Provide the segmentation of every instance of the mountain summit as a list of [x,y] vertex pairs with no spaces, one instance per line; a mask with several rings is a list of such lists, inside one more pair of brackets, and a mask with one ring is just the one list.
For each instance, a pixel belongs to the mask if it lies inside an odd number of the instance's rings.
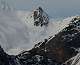
[[49,22],[49,18],[46,12],[43,12],[45,11],[41,8],[43,7],[38,7],[37,9],[33,11],[34,24],[36,26],[45,26],[43,25],[47,26]]

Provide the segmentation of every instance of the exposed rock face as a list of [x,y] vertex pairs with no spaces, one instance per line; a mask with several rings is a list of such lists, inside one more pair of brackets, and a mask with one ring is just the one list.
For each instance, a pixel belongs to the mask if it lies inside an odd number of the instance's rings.
[[[0,46],[0,65],[52,65],[57,64],[55,65],[60,65],[60,63],[57,63],[54,59],[54,63],[52,59],[47,58],[44,51],[42,52],[41,50],[41,54],[38,54],[38,50],[40,49],[36,48],[31,49],[33,50],[25,51],[16,56],[6,54],[2,48]],[[43,53],[45,54],[42,54]]]
[[0,45],[0,65],[8,65],[9,63],[7,58],[8,56],[1,47]]
[[19,64],[18,60],[16,56],[6,54],[2,48],[1,47],[0,45],[0,65],[20,65],[20,62]]
[[48,13],[45,13],[41,7],[38,7],[38,9],[34,10],[33,15],[34,21],[34,25],[37,26],[47,26],[49,22],[49,18],[47,14]]
[[62,63],[63,63],[67,60],[74,56],[79,52],[75,50],[79,48],[80,48],[80,43],[79,45],[80,41],[80,17],[76,17],[72,19],[72,22],[71,20],[69,26],[65,28],[60,32],[56,35],[54,36],[56,37],[51,37],[48,39],[46,39],[42,42],[40,42],[34,46],[31,50],[27,51],[23,51],[23,52],[15,56],[11,56],[5,53],[1,47],[0,48],[0,65],[62,65]]

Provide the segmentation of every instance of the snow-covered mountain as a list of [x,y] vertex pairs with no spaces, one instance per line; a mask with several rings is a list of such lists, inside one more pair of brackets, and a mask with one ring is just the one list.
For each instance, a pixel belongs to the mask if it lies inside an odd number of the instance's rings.
[[[71,17],[63,20],[58,21],[53,19],[49,19],[48,21],[48,25],[47,26],[43,25],[44,26],[38,25],[40,26],[35,26],[34,23],[35,22],[34,19],[33,14],[35,10],[31,11],[32,12],[24,11],[20,11],[12,10],[14,11],[10,10],[6,11],[2,10],[4,11],[0,11],[0,43],[3,48],[4,48],[4,50],[10,54],[17,54],[21,51],[25,49],[27,50],[32,48],[34,45],[40,41],[41,41],[46,38],[48,38],[48,37],[53,35],[53,36],[59,32],[60,31],[67,26],[68,23],[69,25],[69,22],[72,18]],[[48,16],[46,13],[45,18],[48,18]],[[44,14],[41,15],[44,16]],[[42,21],[45,22],[45,20]]]
[[[80,43],[80,35],[79,37],[80,33],[80,29],[79,31],[80,27],[79,29],[80,25],[80,17],[78,16],[73,16],[75,17],[68,18],[63,21],[67,21],[66,22],[68,21],[68,24],[65,26],[64,27],[62,30],[58,31],[54,37],[54,35],[49,37],[49,38],[43,40],[45,41],[37,43],[33,48],[32,46],[32,49],[26,51],[22,51],[22,52],[16,55],[9,55],[4,52],[3,47],[2,49],[0,45],[0,62],[1,60],[0,64],[3,65],[44,65],[42,64],[47,65],[66,65],[64,64],[69,65],[73,64],[72,65],[76,64],[78,65],[79,63],[79,56],[80,54],[76,54],[79,53],[78,49],[80,48],[79,45],[80,47],[79,41]],[[67,60],[69,60],[70,59],[69,63]]]
[[45,11],[40,7],[37,8],[32,11],[19,11],[13,10],[13,8],[5,1],[1,0],[0,5],[0,46],[0,65],[65,65],[80,65],[80,43],[80,16],[75,16],[69,17],[65,19],[51,19]]

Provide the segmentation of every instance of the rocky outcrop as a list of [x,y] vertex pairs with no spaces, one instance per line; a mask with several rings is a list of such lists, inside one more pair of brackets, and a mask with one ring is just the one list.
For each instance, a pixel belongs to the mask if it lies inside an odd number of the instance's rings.
[[8,57],[8,56],[1,47],[0,45],[0,65],[8,65],[9,64]]

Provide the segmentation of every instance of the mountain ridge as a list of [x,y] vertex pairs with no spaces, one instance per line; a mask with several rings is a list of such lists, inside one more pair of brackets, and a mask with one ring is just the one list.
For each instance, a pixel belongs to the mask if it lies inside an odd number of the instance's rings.
[[[77,50],[80,46],[80,44],[77,42],[80,42],[79,39],[80,39],[79,34],[80,36],[79,28],[80,18],[76,17],[74,18],[69,22],[71,22],[68,27],[65,27],[64,29],[54,36],[49,37],[51,38],[46,39],[42,42],[40,42],[34,46],[31,50],[27,51],[23,51],[23,52],[15,56],[14,55],[10,55],[6,54],[0,46],[0,50],[2,54],[0,54],[1,55],[5,55],[1,57],[3,58],[1,60],[0,58],[0,61],[2,61],[4,62],[0,65],[4,65],[8,64],[9,63],[11,65],[15,65],[13,64],[18,65],[38,65],[36,64],[41,65],[52,65],[56,64],[57,65],[61,65],[66,61],[73,57],[73,56],[77,55],[78,51],[75,50],[75,47]],[[4,59],[4,58],[7,57],[8,61],[6,63],[6,59]],[[78,26],[78,30],[77,28]],[[8,57],[6,56],[8,55]],[[6,64],[4,64],[5,62]],[[11,60],[13,61],[10,61]],[[18,61],[15,61],[16,60]]]

